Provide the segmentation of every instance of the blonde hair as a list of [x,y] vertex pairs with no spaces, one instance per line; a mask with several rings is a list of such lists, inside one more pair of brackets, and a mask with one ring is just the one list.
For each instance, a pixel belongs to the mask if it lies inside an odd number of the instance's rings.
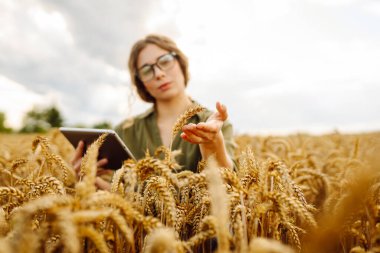
[[152,44],[157,46],[169,52],[173,52],[175,53],[182,72],[184,76],[185,84],[186,87],[189,79],[188,64],[188,59],[184,54],[177,46],[175,42],[171,39],[167,37],[162,35],[151,34],[136,42],[133,46],[130,53],[128,64],[129,69],[132,83],[136,86],[138,94],[144,101],[149,102],[155,103],[155,99],[146,89],[143,82],[139,78],[137,74],[137,65],[138,57],[140,53],[148,44]]

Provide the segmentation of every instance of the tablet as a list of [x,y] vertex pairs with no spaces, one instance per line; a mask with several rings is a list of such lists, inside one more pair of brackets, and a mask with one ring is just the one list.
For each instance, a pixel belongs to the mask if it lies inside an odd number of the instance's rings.
[[80,140],[83,140],[85,144],[85,148],[89,146],[104,133],[108,133],[106,138],[99,150],[99,154],[98,159],[107,158],[109,163],[104,167],[111,169],[116,170],[122,167],[123,161],[129,159],[135,159],[133,155],[128,148],[114,130],[108,129],[79,128],[64,127],[60,127],[59,129],[61,133],[65,136],[72,145],[76,148]]

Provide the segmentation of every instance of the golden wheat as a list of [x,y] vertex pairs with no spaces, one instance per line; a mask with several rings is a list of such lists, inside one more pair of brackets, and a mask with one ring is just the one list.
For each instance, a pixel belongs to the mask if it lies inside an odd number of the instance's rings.
[[[101,192],[94,187],[96,173],[97,151],[101,145],[101,139],[88,149],[82,164],[82,179],[75,183],[72,169],[68,162],[74,150],[63,143],[64,139],[55,131],[44,137],[37,137],[22,146],[17,140],[20,150],[8,143],[0,143],[0,198],[1,202],[0,223],[0,252],[108,252],[137,252],[153,250],[183,252],[210,252],[210,246],[217,243],[219,252],[292,252],[289,246],[294,250],[308,253],[321,252],[378,252],[380,245],[380,188],[379,157],[380,137],[379,133],[358,135],[342,135],[338,133],[324,136],[297,135],[282,137],[237,136],[236,167],[234,171],[201,161],[199,174],[188,171],[176,172],[175,155],[169,148],[160,147],[155,153],[137,161],[126,161],[112,178],[111,192]],[[188,120],[184,116],[181,125]],[[183,127],[178,123],[178,131]]]

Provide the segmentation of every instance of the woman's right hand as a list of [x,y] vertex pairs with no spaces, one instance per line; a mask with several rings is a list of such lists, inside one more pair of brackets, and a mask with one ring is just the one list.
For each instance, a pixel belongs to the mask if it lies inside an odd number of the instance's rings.
[[[97,175],[95,183],[95,186],[99,189],[103,190],[107,190],[109,191],[111,187],[110,183],[104,180],[100,177],[99,176],[103,174],[112,173],[114,172],[111,170],[106,169],[102,169],[108,162],[109,161],[105,158],[101,159],[97,162]],[[80,175],[80,171],[82,159],[85,151],[85,143],[81,140],[78,144],[75,150],[73,160],[72,158],[71,162],[78,181],[82,175]]]
[[80,174],[80,169],[82,158],[84,154],[84,150],[85,146],[84,142],[81,139],[78,144],[75,150],[73,159],[71,160],[71,164],[73,167],[74,171],[76,175],[77,181],[80,177],[79,172]]

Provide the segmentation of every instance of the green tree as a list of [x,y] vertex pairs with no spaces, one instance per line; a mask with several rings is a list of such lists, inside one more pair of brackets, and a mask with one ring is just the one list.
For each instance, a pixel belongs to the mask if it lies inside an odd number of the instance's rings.
[[30,133],[35,132],[40,133],[47,132],[50,128],[55,127],[60,127],[63,123],[63,119],[59,111],[54,105],[50,107],[45,109],[34,108],[30,111],[25,114],[23,121],[23,126],[19,132]]
[[48,122],[50,125],[50,127],[61,127],[63,123],[63,118],[62,118],[60,113],[56,107],[55,106],[51,106],[53,107],[48,108],[43,112],[46,122]]
[[6,117],[5,113],[1,112],[0,113],[0,132],[3,132],[8,133],[12,132],[12,129],[5,126],[5,123]]
[[112,124],[106,121],[98,123],[94,125],[93,124],[93,128],[102,129],[112,129]]
[[50,126],[44,119],[43,114],[41,110],[37,108],[33,108],[32,110],[27,112],[23,119],[23,126],[20,131],[20,132],[25,133],[42,133],[47,131],[51,127]]

